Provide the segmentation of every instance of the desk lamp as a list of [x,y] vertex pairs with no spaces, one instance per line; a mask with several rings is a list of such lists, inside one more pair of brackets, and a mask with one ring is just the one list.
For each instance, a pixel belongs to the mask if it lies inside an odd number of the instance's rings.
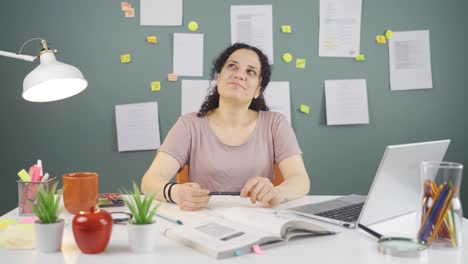
[[[23,89],[22,96],[25,100],[33,102],[49,102],[64,99],[75,95],[81,92],[87,87],[87,83],[79,69],[73,66],[57,61],[54,54],[58,51],[49,48],[46,40],[38,38],[34,38],[29,40],[23,44],[18,54],[0,50],[0,56],[5,56],[28,61],[33,61],[39,57],[40,59],[40,64],[26,76],[23,82]],[[38,56],[21,55],[21,51],[25,44],[33,40],[41,40],[42,50],[40,51]]]

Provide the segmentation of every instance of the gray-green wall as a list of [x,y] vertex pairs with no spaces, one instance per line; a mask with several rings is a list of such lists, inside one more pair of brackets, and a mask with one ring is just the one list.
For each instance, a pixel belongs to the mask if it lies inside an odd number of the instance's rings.
[[[141,178],[154,157],[155,151],[121,153],[117,152],[114,112],[114,105],[157,100],[159,104],[161,134],[163,139],[180,114],[180,81],[170,83],[166,81],[167,73],[172,72],[172,32],[188,32],[187,21],[196,20],[199,24],[199,32],[204,34],[204,75],[201,79],[208,79],[212,59],[230,43],[230,25],[229,5],[234,4],[273,4],[274,50],[273,81],[290,81],[291,90],[292,122],[304,154],[304,160],[311,179],[311,194],[333,194],[366,193],[386,145],[450,138],[452,142],[445,159],[468,164],[468,110],[466,106],[468,75],[466,70],[468,17],[464,16],[468,6],[464,0],[364,0],[362,12],[361,50],[368,60],[360,64],[349,58],[318,58],[319,0],[222,1],[218,0],[184,0],[184,26],[174,27],[139,26],[139,1],[129,0],[136,10],[136,18],[125,18],[120,8],[120,1],[102,0],[41,0],[16,0],[3,2],[0,11],[0,50],[17,52],[23,42],[34,37],[46,38],[59,52],[57,59],[78,66],[89,82],[87,90],[80,95],[58,102],[39,104],[24,101],[21,96],[22,79],[38,64],[0,57],[0,141],[1,215],[17,205],[16,173],[41,157],[47,168],[55,170],[58,175],[73,171],[95,171],[100,174],[99,185],[100,192],[111,192]],[[375,36],[388,28],[395,31],[429,29],[434,89],[392,92],[389,88],[388,46],[375,44]],[[362,78],[367,79],[370,125],[326,127],[323,81],[327,79],[345,79]],[[302,70],[280,61],[280,55],[287,51],[307,59],[307,68]],[[468,211],[468,180],[464,180],[461,192],[466,216]],[[37,54],[38,41],[27,45],[23,54]],[[150,92],[150,81],[161,80],[162,89],[158,92]],[[120,65],[119,54],[132,54],[132,63]],[[305,116],[296,109],[303,103],[311,105],[311,113]],[[288,35],[280,33],[281,24],[292,24],[293,34]],[[156,46],[144,42],[147,35],[157,35],[159,42]]]

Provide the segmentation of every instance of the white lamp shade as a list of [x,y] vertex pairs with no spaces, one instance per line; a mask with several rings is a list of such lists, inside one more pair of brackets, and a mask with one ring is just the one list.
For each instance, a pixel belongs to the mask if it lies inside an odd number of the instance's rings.
[[22,95],[25,100],[33,102],[49,102],[64,99],[75,95],[83,91],[87,87],[87,83],[79,69],[73,66],[57,61],[54,54],[51,52],[47,52],[40,55],[41,63],[32,71],[26,76],[23,82],[23,91]]

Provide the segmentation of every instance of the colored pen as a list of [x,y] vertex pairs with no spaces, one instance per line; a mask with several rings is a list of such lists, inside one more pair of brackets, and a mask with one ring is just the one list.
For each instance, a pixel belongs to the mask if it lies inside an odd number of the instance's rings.
[[183,225],[182,221],[178,220],[179,219],[174,220],[164,216],[157,213],[155,215],[163,219],[176,224]]
[[240,192],[211,192],[209,193],[210,197],[212,195],[226,195],[239,196],[240,194]]

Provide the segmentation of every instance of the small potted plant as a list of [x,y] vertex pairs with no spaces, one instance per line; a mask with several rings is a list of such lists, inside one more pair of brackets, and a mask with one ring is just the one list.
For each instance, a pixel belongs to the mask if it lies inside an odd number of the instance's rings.
[[40,185],[37,189],[36,200],[33,204],[32,209],[33,213],[38,217],[34,224],[36,247],[41,252],[53,252],[60,251],[62,242],[64,226],[64,220],[58,217],[60,207],[59,207],[62,194],[62,189],[56,190],[58,182],[55,182],[52,186],[46,185]]
[[136,253],[149,253],[153,251],[155,247],[157,230],[153,218],[160,204],[153,205],[156,194],[142,194],[134,181],[133,183],[133,191],[129,192],[124,189],[123,192],[124,193],[123,198],[124,202],[129,209],[133,216],[133,219],[129,221],[128,233],[130,246],[131,250]]

